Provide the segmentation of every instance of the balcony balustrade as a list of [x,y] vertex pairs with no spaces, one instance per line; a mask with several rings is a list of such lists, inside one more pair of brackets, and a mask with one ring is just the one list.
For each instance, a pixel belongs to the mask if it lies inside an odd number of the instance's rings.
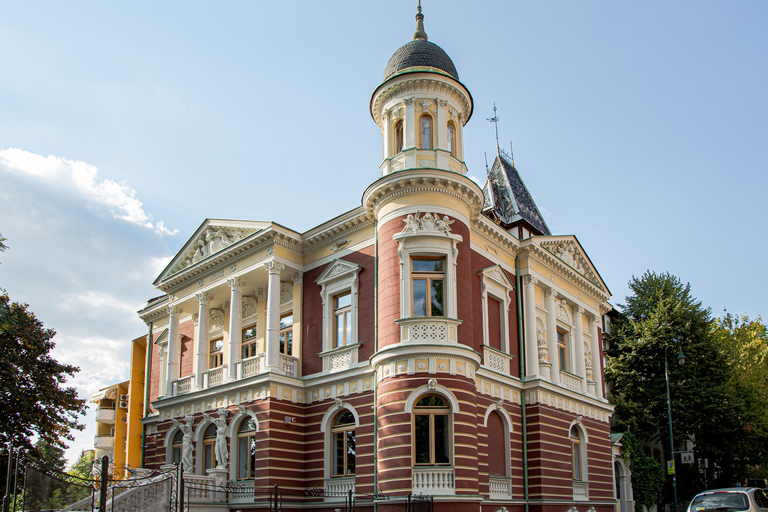
[[438,496],[443,495],[455,495],[454,478],[454,467],[426,466],[418,466],[413,468],[412,473],[412,488],[414,494],[421,494]]

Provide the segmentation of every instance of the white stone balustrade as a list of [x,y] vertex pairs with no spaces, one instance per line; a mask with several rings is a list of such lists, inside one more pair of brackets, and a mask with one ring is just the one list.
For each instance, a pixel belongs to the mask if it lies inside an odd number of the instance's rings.
[[582,380],[578,377],[570,373],[561,370],[560,375],[560,384],[567,389],[576,392],[581,392],[581,388]]
[[487,346],[483,346],[483,366],[489,369],[505,375],[510,375],[510,364],[513,356],[509,355]]
[[507,477],[489,476],[489,496],[493,501],[494,499],[498,500],[511,499],[511,479]]
[[298,376],[298,363],[299,359],[293,356],[289,356],[285,354],[280,354],[280,367],[283,371],[286,376],[297,378]]
[[421,467],[417,466],[412,469],[412,487],[414,495],[420,493],[427,495],[455,495],[454,476],[454,467],[427,466]]
[[588,501],[588,483],[583,481],[577,481],[573,480],[573,499],[576,501]]
[[176,396],[190,393],[194,382],[195,374],[190,375],[173,381],[173,395]]
[[326,491],[325,501],[344,500],[344,498],[351,490],[354,495],[355,489],[355,476],[349,477],[331,478],[325,480],[325,493]]
[[223,365],[218,367],[210,369],[204,372],[203,378],[203,388],[206,389],[213,387],[218,386],[224,383],[224,379],[226,374],[227,365]]
[[262,372],[265,367],[265,355],[264,353],[248,358],[242,360],[237,363],[237,372],[236,374],[238,379],[242,379],[255,376]]

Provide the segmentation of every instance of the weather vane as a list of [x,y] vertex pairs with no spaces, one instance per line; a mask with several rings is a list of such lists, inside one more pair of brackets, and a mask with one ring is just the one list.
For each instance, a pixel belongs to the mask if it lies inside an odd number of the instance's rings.
[[494,108],[493,106],[494,116],[491,118],[485,118],[490,122],[491,122],[495,124],[496,139],[497,147],[497,153],[499,149],[498,127],[499,117],[496,115],[497,109],[494,101]]

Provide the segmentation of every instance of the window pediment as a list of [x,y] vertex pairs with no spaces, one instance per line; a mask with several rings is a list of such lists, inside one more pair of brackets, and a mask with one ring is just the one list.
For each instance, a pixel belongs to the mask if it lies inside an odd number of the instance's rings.
[[316,284],[323,286],[334,281],[345,280],[354,280],[362,267],[359,265],[339,259],[337,259],[332,262],[328,266],[315,281]]

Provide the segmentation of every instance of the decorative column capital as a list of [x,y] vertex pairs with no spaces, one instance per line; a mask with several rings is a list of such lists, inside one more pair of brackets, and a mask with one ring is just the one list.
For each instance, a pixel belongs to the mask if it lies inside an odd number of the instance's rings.
[[523,261],[528,259],[530,254],[528,250],[525,250],[518,252],[516,258],[519,261]]
[[264,264],[265,269],[271,274],[277,274],[286,268],[284,264],[273,260],[268,262]]
[[224,314],[228,314],[230,310],[230,301],[228,300],[229,301],[225,301],[222,306],[222,311],[223,309]]
[[524,275],[524,286],[529,287],[530,287],[534,286],[538,284],[538,279],[535,277],[530,275],[526,275],[525,277]]
[[242,287],[246,284],[240,277],[235,277],[230,279],[229,280],[228,278],[227,283],[233,291],[241,291]]
[[411,98],[405,98],[404,101],[405,104],[411,106],[409,105],[413,105],[415,98],[413,97],[409,97]]
[[257,290],[256,295],[256,299],[259,303],[266,300],[266,289],[263,287],[261,287]]
[[552,288],[548,288],[544,290],[544,294],[545,298],[553,297],[551,298],[556,299],[557,299],[559,295],[558,291]]
[[169,315],[177,315],[183,313],[183,308],[179,306],[167,306],[167,311]]
[[194,313],[192,317],[194,325],[198,325],[199,321],[199,315],[198,313]]
[[298,271],[293,275],[293,280],[294,284],[299,284],[303,283],[303,273],[302,271]]
[[583,314],[587,311],[586,310],[583,306],[579,305],[574,305],[573,310],[574,310],[574,314],[582,315]]
[[422,111],[422,112],[426,113],[430,111],[429,110],[431,106],[431,102],[429,101],[421,101],[420,104]]
[[213,298],[213,295],[210,294],[205,292],[201,292],[203,293],[199,293],[195,294],[195,297],[198,301],[200,305],[208,305]]

